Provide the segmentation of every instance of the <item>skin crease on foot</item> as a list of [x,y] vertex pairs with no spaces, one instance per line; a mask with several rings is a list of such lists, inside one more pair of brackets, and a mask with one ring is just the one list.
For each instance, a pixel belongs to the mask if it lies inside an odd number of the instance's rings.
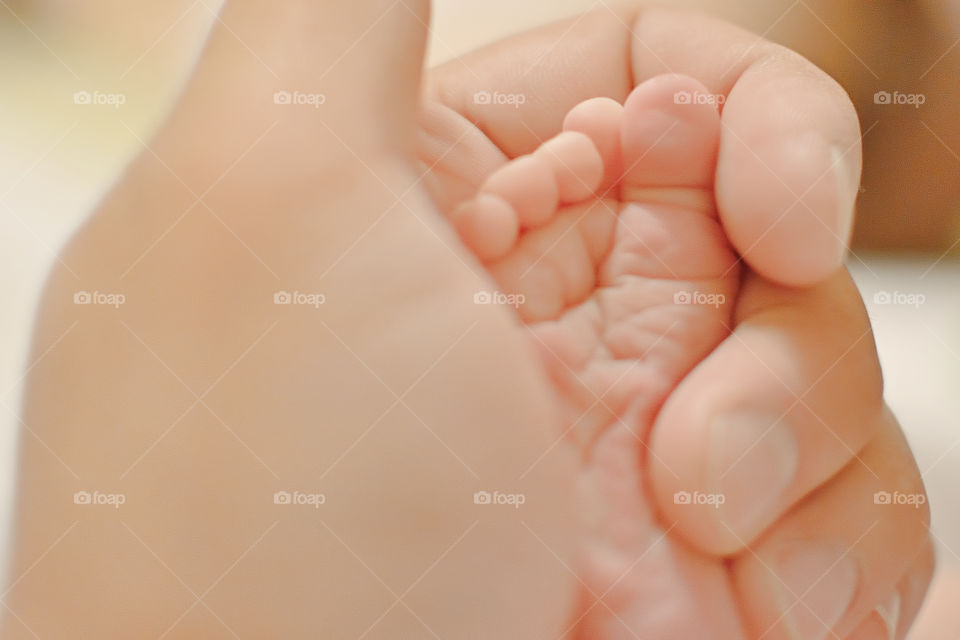
[[[564,68],[564,81],[527,90],[565,98],[530,105],[528,128],[487,111],[466,118],[455,103],[479,88],[442,69],[421,84],[427,1],[227,2],[192,79],[167,121],[60,257],[77,276],[55,270],[41,302],[23,415],[25,425],[12,589],[4,599],[3,638],[130,637],[441,638],[792,640],[848,636],[883,608],[902,638],[930,577],[925,511],[878,507],[869,497],[879,490],[920,493],[920,479],[893,416],[883,409],[879,370],[856,290],[837,267],[836,235],[847,235],[843,172],[807,202],[817,217],[788,221],[799,246],[783,247],[781,232],[762,240],[761,208],[732,187],[765,184],[766,177],[733,172],[746,150],[723,132],[729,127],[745,141],[784,133],[746,107],[775,73],[794,78],[823,129],[857,140],[845,105],[817,70],[782,52],[746,61],[722,115],[709,104],[678,105],[675,92],[717,92],[716,79],[689,60],[685,76],[666,74],[638,56],[628,87],[575,86],[584,77],[629,78],[618,65],[639,54],[628,34],[643,33],[655,53],[690,28],[714,33],[711,46],[742,53],[742,33],[670,11],[587,17],[568,35],[604,43],[587,49],[605,60],[547,56],[544,65],[573,60],[609,75]],[[467,62],[493,86],[509,88],[508,64],[544,53],[534,33]],[[804,147],[783,161],[797,184],[824,173],[825,157]],[[91,489],[125,495],[122,509],[89,510],[69,497]],[[271,497],[280,490],[325,493],[323,509],[278,506]],[[77,289],[124,292],[120,309],[72,304]],[[274,305],[277,289],[324,293],[322,306]],[[324,109],[274,103],[277,90],[325,95]],[[478,490],[524,495],[523,508],[474,504]],[[524,299],[517,307],[475,304],[477,293],[495,289]],[[676,493],[726,496],[724,506],[673,500]],[[815,278],[789,257],[819,255]],[[838,231],[821,247],[816,230],[824,219]],[[743,263],[735,252],[756,239],[761,247]],[[713,460],[703,443],[731,443]],[[775,284],[799,275],[803,290]],[[759,485],[775,490],[762,500],[750,491]],[[759,203],[781,205],[773,188]]]
[[[739,264],[721,229],[711,193],[720,131],[719,113],[712,104],[677,105],[674,95],[705,93],[704,87],[691,78],[664,76],[647,81],[633,91],[623,107],[603,98],[576,106],[566,118],[566,130],[533,153],[510,162],[488,178],[476,199],[459,206],[453,215],[465,244],[483,259],[503,291],[523,301],[517,309],[541,355],[567,420],[565,436],[575,443],[583,461],[579,479],[589,523],[580,568],[586,594],[606,594],[606,606],[587,609],[577,625],[577,638],[617,638],[627,631],[657,638],[744,637],[723,559],[702,556],[668,536],[645,557],[643,552],[669,528],[652,508],[640,449],[649,436],[656,412],[676,383],[727,336],[739,281]],[[603,150],[579,129],[594,132]],[[616,180],[601,191],[605,175]]]

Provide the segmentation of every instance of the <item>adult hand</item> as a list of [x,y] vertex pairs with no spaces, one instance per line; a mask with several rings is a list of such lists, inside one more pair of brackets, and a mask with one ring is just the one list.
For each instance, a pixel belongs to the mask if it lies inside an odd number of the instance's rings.
[[[748,265],[732,335],[681,384],[662,409],[651,441],[652,480],[666,528],[672,524],[697,550],[730,558],[751,638],[821,638],[832,628],[841,637],[902,637],[919,608],[933,569],[926,505],[877,505],[873,494],[907,495],[922,503],[923,484],[896,420],[883,405],[881,376],[869,322],[855,286],[841,266],[851,228],[861,166],[859,126],[850,100],[834,81],[798,55],[724,23],[693,13],[659,7],[599,11],[504,40],[431,71],[421,118],[420,154],[428,187],[441,208],[450,211],[508,159],[527,153],[561,130],[566,111],[582,100],[603,95],[622,102],[634,86],[655,75],[674,72],[697,77],[723,104],[723,128],[716,181],[718,207],[727,235]],[[692,509],[673,504],[674,491],[724,493],[723,508]],[[478,94],[508,96],[509,104],[474,99]],[[793,637],[782,622],[793,618]],[[870,636],[892,626],[891,634]]]

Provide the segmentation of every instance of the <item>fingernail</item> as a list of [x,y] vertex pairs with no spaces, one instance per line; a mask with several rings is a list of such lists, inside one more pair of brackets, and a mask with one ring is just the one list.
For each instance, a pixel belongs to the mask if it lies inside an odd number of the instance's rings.
[[837,204],[838,209],[834,230],[838,237],[837,241],[841,246],[841,256],[845,255],[847,250],[852,231],[854,212],[859,191],[858,178],[850,167],[850,156],[856,151],[852,149],[847,149],[837,146],[832,146],[830,160],[836,184]]
[[781,555],[777,564],[779,575],[773,578],[774,587],[778,593],[783,623],[791,640],[823,640],[832,634],[833,629],[849,609],[858,588],[859,572],[855,563],[844,551],[803,544],[789,549]]
[[718,418],[712,423],[708,468],[708,481],[712,491],[724,497],[717,511],[718,518],[744,540],[751,538],[777,517],[780,511],[780,501],[786,489],[792,484],[798,465],[799,453],[794,435],[788,425],[771,417],[746,414],[735,414]]
[[896,637],[900,614],[901,600],[899,592],[895,591],[889,599],[884,603],[876,607],[876,614],[883,620],[887,633],[888,640],[896,640]]

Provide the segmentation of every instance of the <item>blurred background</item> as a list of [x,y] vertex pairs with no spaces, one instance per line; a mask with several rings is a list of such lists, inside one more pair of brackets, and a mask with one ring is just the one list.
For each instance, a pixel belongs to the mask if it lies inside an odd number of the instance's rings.
[[[862,121],[866,162],[851,268],[860,284],[874,324],[886,378],[888,400],[905,427],[931,495],[940,567],[931,598],[912,639],[960,640],[960,478],[960,74],[960,0],[660,0],[713,13],[801,52],[839,80],[853,97]],[[57,251],[159,124],[189,70],[219,9],[220,0],[0,0],[0,331],[0,543],[5,547],[15,474],[19,399],[26,370],[32,314],[44,280],[51,269],[70,269],[56,260]],[[430,59],[435,64],[504,36],[564,16],[608,7],[602,0],[435,0]]]

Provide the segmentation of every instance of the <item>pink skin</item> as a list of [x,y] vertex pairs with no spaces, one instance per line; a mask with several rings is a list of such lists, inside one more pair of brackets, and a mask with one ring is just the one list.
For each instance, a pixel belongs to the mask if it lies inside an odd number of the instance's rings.
[[[757,519],[757,485],[788,495],[804,490],[805,475],[817,473],[837,452],[815,441],[816,429],[792,433],[734,417],[704,436],[701,425],[675,413],[687,407],[685,378],[705,375],[698,365],[723,343],[725,351],[745,344],[729,336],[740,285],[740,266],[720,224],[712,191],[721,123],[714,105],[677,102],[676,94],[706,94],[702,84],[683,76],[659,76],[639,85],[621,106],[608,98],[585,101],[566,115],[564,132],[530,155],[504,165],[487,179],[476,198],[458,207],[460,238],[486,265],[503,291],[523,296],[517,310],[543,360],[566,425],[558,438],[574,443],[581,455],[579,481],[589,528],[578,569],[585,603],[575,626],[578,639],[608,639],[640,634],[646,638],[743,638],[759,636],[773,640],[802,640],[889,627],[895,634],[903,614],[913,617],[916,586],[907,583],[904,564],[883,561],[885,547],[906,548],[924,535],[918,513],[904,520],[862,499],[885,486],[873,471],[902,439],[890,428],[810,504],[802,504],[767,536],[750,545],[768,523]],[[676,503],[675,492],[709,492],[711,483],[702,476],[718,463],[703,463],[690,443],[717,437],[710,449],[734,452],[722,464],[724,485],[712,487],[726,502],[721,506]],[[802,466],[793,439],[823,454]],[[557,207],[555,194],[590,193]],[[750,361],[736,368],[747,382],[753,374]],[[545,219],[539,193],[555,208]],[[685,481],[675,469],[693,472],[697,482]],[[914,569],[921,582],[929,567],[928,562]],[[893,593],[882,585],[898,583]]]
[[[474,195],[483,181],[510,159],[531,153],[563,127],[589,134],[606,161],[601,193],[624,172],[618,153],[620,128],[607,126],[634,87],[662,73],[683,73],[702,81],[713,97],[725,97],[716,177],[717,204],[725,232],[745,261],[731,335],[685,376],[658,413],[646,454],[652,499],[674,534],[706,555],[726,558],[741,593],[739,600],[751,637],[797,637],[781,623],[789,612],[803,616],[808,604],[820,609],[806,621],[841,617],[833,632],[844,638],[897,592],[903,601],[897,634],[902,638],[918,610],[934,564],[926,509],[876,507],[872,496],[877,490],[924,494],[920,475],[894,415],[884,407],[879,365],[859,293],[846,272],[838,269],[841,242],[848,234],[860,164],[859,127],[848,97],[836,83],[799,56],[724,23],[695,13],[635,4],[614,12],[603,10],[524,33],[472,53],[431,72],[420,122],[419,156],[432,196],[444,212]],[[808,594],[809,575],[788,575],[780,564],[798,542],[808,542],[820,558],[837,548],[848,549],[861,581],[845,612],[821,610],[832,602],[845,604],[848,571],[818,582]],[[473,95],[489,88],[538,96],[518,110],[476,106]],[[721,508],[676,505],[676,491],[714,493],[718,474],[729,501]],[[579,287],[588,281],[565,260],[554,270]],[[589,358],[590,346],[561,340],[573,357]],[[828,153],[831,146],[847,150],[839,163]],[[518,66],[546,72],[517,76]],[[688,46],[690,34],[699,34],[699,47]],[[702,193],[684,207],[698,208]]]
[[[457,210],[472,222],[458,225],[463,241],[484,260],[504,291],[526,297],[518,310],[556,388],[567,426],[560,436],[572,441],[581,452],[580,486],[588,514],[589,534],[583,544],[581,566],[585,606],[576,625],[578,639],[620,638],[636,632],[647,638],[744,637],[723,561],[694,551],[665,531],[670,527],[654,510],[645,468],[646,446],[655,415],[669,393],[687,372],[728,334],[739,274],[736,258],[720,228],[711,195],[720,126],[718,111],[710,105],[677,105],[672,98],[677,91],[704,91],[700,84],[688,78],[665,76],[640,85],[623,106],[602,98],[578,105],[567,117],[565,131],[531,155],[507,164],[487,179],[477,198]],[[542,221],[540,203],[529,202],[536,192],[552,194],[555,189],[566,203]],[[489,237],[511,234],[520,220],[526,228],[510,251],[492,253]],[[505,219],[501,200],[489,198],[490,193],[513,194],[515,219]],[[676,304],[676,295],[714,296],[719,304]],[[621,161],[626,170],[619,180],[606,179]],[[545,189],[542,175],[550,168],[555,187]]]
[[[860,588],[834,633],[844,638],[896,592],[903,594],[900,635],[915,614],[930,571],[924,511],[878,508],[868,499],[875,490],[921,492],[919,476],[893,419],[882,407],[878,369],[856,291],[837,267],[836,239],[847,232],[849,212],[832,181],[811,185],[827,155],[785,139],[797,130],[784,114],[809,114],[804,129],[853,146],[847,187],[858,169],[855,120],[829,81],[802,60],[696,15],[655,10],[599,14],[504,43],[495,55],[471,63],[467,83],[447,78],[446,99],[474,95],[473,81],[509,90],[519,59],[556,69],[523,77],[520,89],[542,96],[509,113],[424,106],[440,116],[418,130],[413,118],[425,93],[419,83],[428,2],[353,1],[265,3],[227,2],[196,72],[171,118],[62,256],[92,288],[123,286],[131,302],[116,314],[71,304],[77,280],[60,270],[51,278],[39,316],[35,353],[45,355],[32,373],[23,418],[38,438],[25,438],[14,575],[25,576],[5,600],[9,637],[162,635],[187,605],[197,605],[175,633],[185,638],[224,635],[221,626],[315,638],[319,616],[330,637],[360,637],[371,620],[379,637],[420,637],[426,620],[439,637],[559,638],[566,627],[591,640],[638,634],[645,638],[798,638],[779,623],[794,605],[783,591],[779,560],[792,542],[840,545],[857,565]],[[672,491],[701,489],[712,421],[723,410],[794,405],[802,393],[794,434],[800,446],[799,474],[763,517],[728,529],[722,511],[674,504]],[[68,496],[81,487],[48,454],[56,450],[89,480],[113,487],[125,463],[167,429],[182,405],[225,375],[206,401],[294,486],[322,485],[320,461],[333,462],[386,406],[397,409],[329,480],[348,491],[329,503],[322,532],[313,509],[279,511],[269,497],[279,487],[236,442],[225,450],[222,423],[200,407],[117,489],[132,496],[127,510],[109,517],[80,509]],[[503,192],[460,210],[460,232],[487,233],[476,212],[495,202],[492,235],[474,238],[501,289],[529,297],[519,310],[473,304],[477,291],[494,285],[434,209],[450,212],[488,179]],[[468,497],[478,486],[436,440],[463,454],[489,489],[521,483],[530,500],[523,511],[479,509]],[[653,79],[667,62],[729,97],[718,153],[716,114],[699,107],[675,112],[674,89],[704,90],[689,78]],[[712,177],[725,232],[758,272],[744,271],[735,305],[677,305],[675,293],[736,294],[729,267],[734,260],[709,206]],[[118,279],[190,204],[209,189],[209,209],[222,213],[245,245],[209,241],[224,225],[206,215],[187,215],[122,284]],[[315,310],[273,305],[278,280],[250,256],[249,246],[293,288],[329,293],[321,332]],[[550,208],[510,181],[489,178],[498,165],[528,153]],[[571,112],[566,129],[588,135],[602,160],[601,171],[577,134],[537,151],[577,101],[596,95],[624,99],[640,83],[624,110],[607,100]],[[743,244],[765,232],[791,197],[774,185],[777,178],[810,197],[811,212],[790,217],[751,252]],[[330,94],[324,114],[274,105],[269,97],[286,86]],[[782,175],[763,177],[741,156],[752,149]],[[199,591],[215,583],[203,610],[167,567]],[[283,523],[242,561],[236,559],[277,518]],[[285,325],[234,364],[263,330],[279,320]],[[648,124],[666,113],[683,125],[666,132]],[[49,555],[54,536],[80,517],[82,523]],[[818,591],[798,607],[844,601]],[[413,138],[427,162],[429,177],[415,171]],[[449,554],[450,544],[479,519],[484,522]],[[573,512],[574,482],[586,495],[585,507]],[[150,532],[149,552],[125,527]],[[694,49],[685,43],[699,29],[711,36]],[[397,406],[397,394],[423,378],[415,392]],[[726,133],[766,146],[738,148]],[[244,474],[231,450],[257,469]],[[812,285],[802,290],[779,287],[769,281]],[[600,195],[555,208],[593,190]],[[74,334],[47,354],[75,322]],[[716,176],[704,170],[717,152]],[[574,526],[585,514],[588,536]],[[320,84],[317,67],[333,69]]]

